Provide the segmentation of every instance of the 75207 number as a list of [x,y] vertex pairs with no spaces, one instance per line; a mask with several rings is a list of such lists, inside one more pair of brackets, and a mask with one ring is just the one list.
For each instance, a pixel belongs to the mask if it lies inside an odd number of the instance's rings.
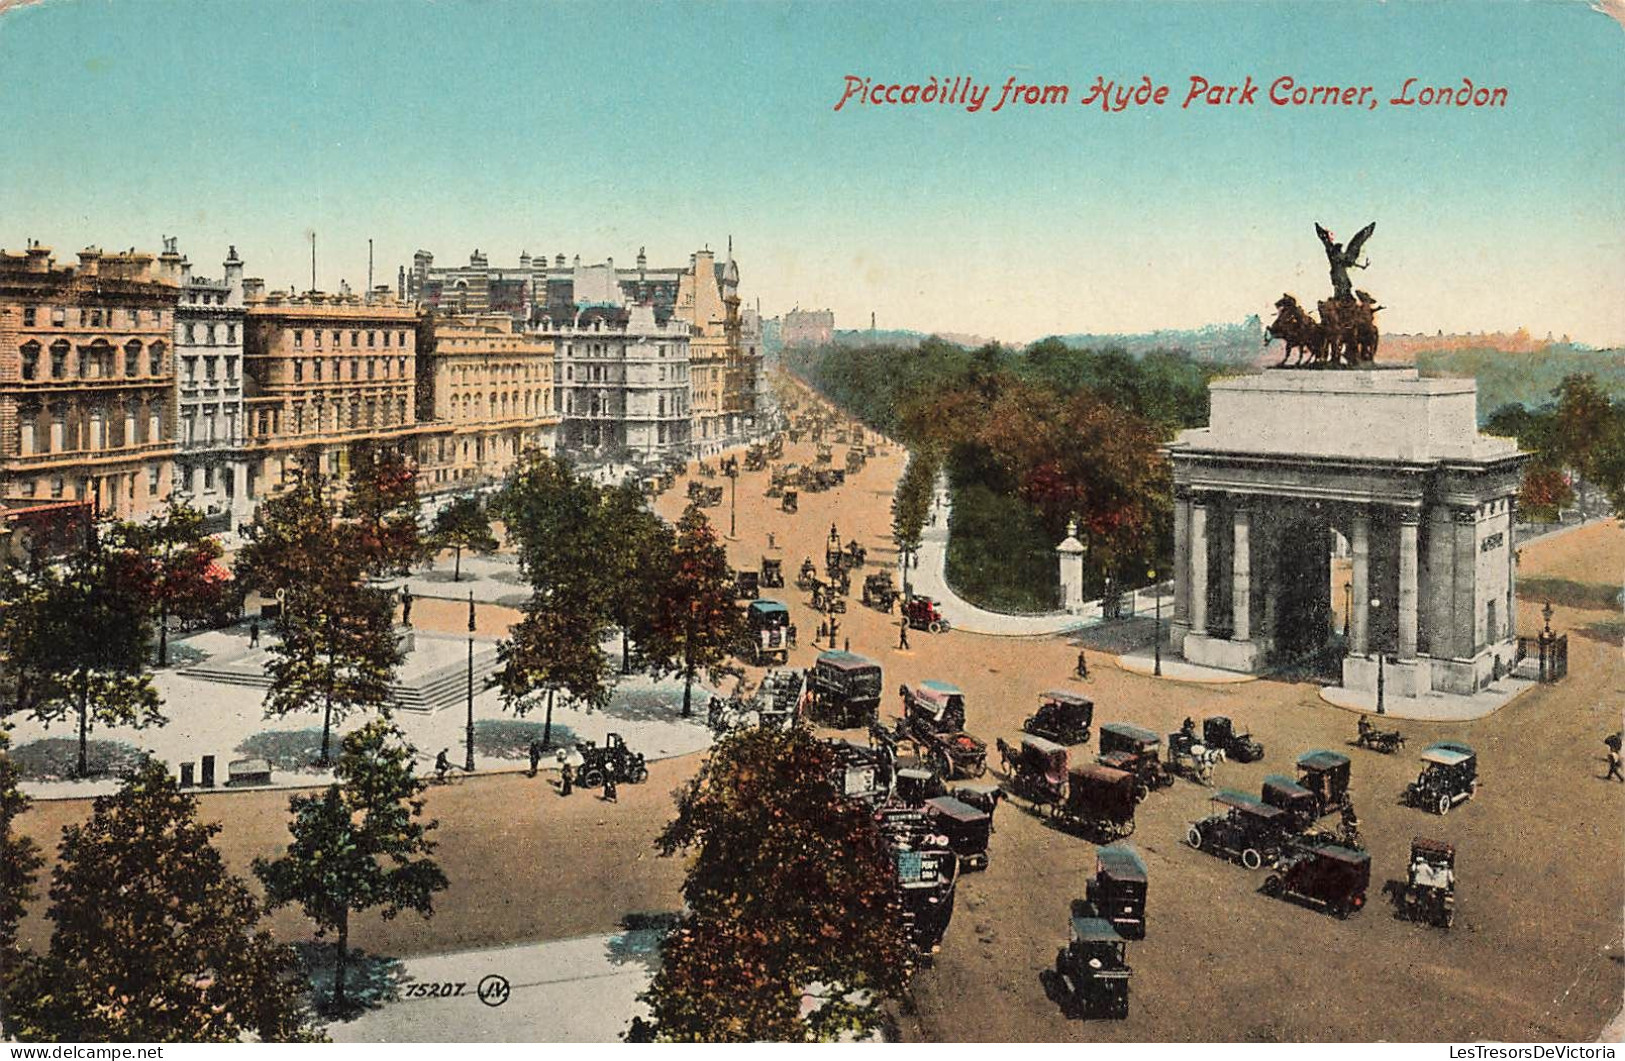
[[466,982],[435,982],[431,983],[412,983],[405,985],[405,998],[434,998],[455,997],[463,994],[466,988]]

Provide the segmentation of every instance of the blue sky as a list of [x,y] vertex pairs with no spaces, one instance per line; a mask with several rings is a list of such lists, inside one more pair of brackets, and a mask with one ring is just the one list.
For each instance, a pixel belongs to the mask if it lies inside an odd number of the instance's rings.
[[[1598,343],[1625,343],[1625,28],[1581,3],[804,4],[800,3],[522,4],[453,0],[346,3],[47,0],[0,13],[0,134],[7,153],[0,191],[0,245],[40,238],[66,255],[84,244],[153,247],[173,233],[203,272],[215,270],[228,242],[271,284],[308,283],[308,231],[319,233],[319,284],[364,283],[369,236],[383,281],[420,246],[455,261],[477,246],[502,263],[530,253],[683,261],[690,251],[734,238],[747,294],[771,314],[798,304],[834,308],[839,323],[963,331],[1022,341],[1048,333],[1192,326],[1265,312],[1284,289],[1315,299],[1328,287],[1314,220],[1345,236],[1373,218],[1379,224],[1360,283],[1382,298],[1390,330],[1488,330],[1526,327]],[[1221,83],[1291,76],[1307,84],[1370,85],[1384,102],[1405,82],[1506,86],[1507,108],[1313,108],[1178,108],[1193,74]],[[971,114],[953,106],[835,107],[847,73],[903,84],[965,75],[998,91],[1006,78],[1071,86],[1072,104]],[[1076,103],[1096,77],[1170,85],[1169,104],[1108,115]]]

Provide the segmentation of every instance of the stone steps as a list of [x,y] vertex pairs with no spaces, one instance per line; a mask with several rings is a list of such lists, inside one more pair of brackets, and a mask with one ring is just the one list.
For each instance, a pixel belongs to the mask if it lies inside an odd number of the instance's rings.
[[[467,665],[466,661],[448,664],[404,682],[391,683],[390,699],[395,709],[417,713],[429,713],[465,701],[467,692]],[[271,684],[264,671],[254,671],[205,664],[185,669],[185,677],[239,687],[266,689]],[[477,645],[474,661],[474,679],[476,696],[485,689],[487,680],[498,671],[499,657],[493,645]]]

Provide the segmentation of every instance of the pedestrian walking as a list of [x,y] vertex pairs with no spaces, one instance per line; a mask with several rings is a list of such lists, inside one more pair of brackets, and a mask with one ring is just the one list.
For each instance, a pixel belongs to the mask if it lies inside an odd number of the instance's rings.
[[839,620],[831,616],[829,622],[829,630],[828,634],[829,638],[830,648],[834,649],[839,628]]
[[574,772],[572,766],[566,762],[561,769],[560,786],[560,795],[567,797],[573,792]]
[[1080,648],[1077,658],[1077,677],[1087,680],[1089,678],[1089,674],[1085,651]]
[[602,799],[607,802],[618,803],[616,784],[616,780],[613,771],[606,771],[603,788]]
[[256,618],[251,623],[249,631],[250,648],[258,647],[261,633],[259,622]]
[[844,651],[850,652],[850,638],[849,636],[844,639],[843,646]]
[[1621,752],[1611,747],[1608,753],[1608,771],[1604,778],[1605,781],[1616,779],[1625,782],[1625,773],[1621,772]]
[[900,632],[898,648],[900,651],[909,649],[908,631],[909,627],[908,621],[905,616],[900,622],[899,626]]
[[529,777],[536,777],[543,751],[542,744],[540,739],[534,739],[530,742],[529,749],[529,760],[530,764]]

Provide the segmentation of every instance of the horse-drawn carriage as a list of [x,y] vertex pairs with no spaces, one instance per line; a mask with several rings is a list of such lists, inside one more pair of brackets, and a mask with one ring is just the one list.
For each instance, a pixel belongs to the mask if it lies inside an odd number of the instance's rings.
[[1224,760],[1224,753],[1216,748],[1210,748],[1204,744],[1190,731],[1183,730],[1168,734],[1167,772],[1206,787],[1213,785],[1216,765]]
[[1162,741],[1153,731],[1125,723],[1108,723],[1100,727],[1099,747],[1101,752],[1097,761],[1103,765],[1135,775],[1137,799],[1142,799],[1155,789],[1173,786],[1174,779],[1164,768],[1160,753]]
[[1397,730],[1380,730],[1371,723],[1366,715],[1362,714],[1357,718],[1357,735],[1353,745],[1364,747],[1385,754],[1392,754],[1405,745],[1407,739]]
[[963,694],[956,686],[941,681],[924,681],[918,687],[902,686],[900,690],[905,714],[897,721],[896,740],[912,743],[917,754],[927,760],[944,780],[979,777],[986,772],[986,743],[964,731],[965,717]]
[[783,572],[782,559],[763,557],[760,566],[760,585],[764,588],[783,588],[785,583]]
[[1013,792],[1038,806],[1059,803],[1063,797],[1067,778],[1067,748],[1043,738],[1029,736],[1023,738],[1018,746],[1011,746],[999,737],[996,742],[1003,768]]
[[1067,774],[1065,800],[1053,805],[1053,817],[1064,826],[1086,834],[1097,842],[1108,842],[1126,837],[1133,833],[1137,782],[1132,774],[1097,763],[1085,763],[1071,768]]
[[1132,846],[1125,844],[1113,844],[1097,850],[1097,873],[1087,881],[1085,900],[1074,902],[1074,916],[1100,917],[1110,922],[1121,935],[1129,939],[1144,939],[1146,932],[1146,907],[1148,876],[1146,865]]
[[1261,795],[1263,802],[1279,809],[1287,815],[1293,831],[1300,832],[1311,828],[1320,817],[1319,804],[1314,792],[1283,775],[1273,774],[1264,778]]
[[1348,757],[1331,751],[1317,750],[1305,753],[1297,759],[1298,783],[1314,795],[1317,818],[1342,808],[1346,800],[1349,787],[1351,763]]
[[862,603],[866,606],[875,608],[888,613],[892,610],[899,595],[894,583],[892,573],[889,569],[869,574],[865,577],[862,590]]
[[792,514],[798,512],[799,506],[799,498],[798,491],[793,489],[786,489],[783,493],[781,501],[781,511]]
[[809,592],[818,581],[817,569],[810,557],[805,559],[798,572],[796,580],[796,588]]

